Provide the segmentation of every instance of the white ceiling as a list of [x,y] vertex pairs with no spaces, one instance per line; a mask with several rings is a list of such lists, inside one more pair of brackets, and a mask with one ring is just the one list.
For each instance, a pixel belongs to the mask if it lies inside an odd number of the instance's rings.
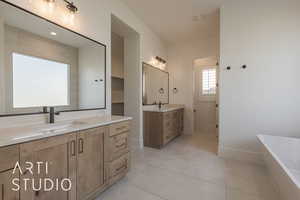
[[[217,34],[219,27],[219,8],[225,0],[123,0],[144,22],[164,40],[170,44],[198,38],[204,38],[210,35]],[[193,21],[194,16],[198,16],[199,20],[197,21]]]

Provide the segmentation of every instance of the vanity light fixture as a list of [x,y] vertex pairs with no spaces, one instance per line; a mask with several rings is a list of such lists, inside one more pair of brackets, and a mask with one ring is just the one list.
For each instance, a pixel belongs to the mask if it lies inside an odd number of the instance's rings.
[[158,56],[156,56],[156,60],[157,60],[161,63],[166,64],[167,62],[163,59]]
[[158,63],[158,67],[162,69],[164,69],[166,67],[166,63],[167,63],[165,60],[158,56],[156,56],[156,58],[154,59],[156,59]]
[[156,58],[152,58],[152,60],[150,62],[152,65],[156,67],[161,69],[165,69],[166,65],[167,62],[165,60],[158,56],[154,57]]

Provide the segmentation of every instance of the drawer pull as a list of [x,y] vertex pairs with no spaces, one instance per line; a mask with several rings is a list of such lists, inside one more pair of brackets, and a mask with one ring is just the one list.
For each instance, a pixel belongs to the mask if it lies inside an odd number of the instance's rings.
[[39,196],[39,191],[35,191],[35,196]]
[[80,138],[79,141],[78,146],[79,144],[78,151],[79,155],[80,154],[84,152],[84,148],[83,145],[84,147],[84,142],[82,138]]
[[71,156],[75,156],[76,152],[75,154],[76,150],[76,142],[74,139],[71,143],[71,148],[70,146],[71,150]]
[[116,128],[117,131],[120,131],[127,128],[127,126],[124,126]]
[[127,168],[127,162],[128,162],[126,158],[125,161],[124,165],[123,165],[120,167],[116,169],[117,174],[118,173],[123,170]]
[[120,144],[118,144],[114,147],[119,148],[120,148],[124,146],[126,146],[126,142]]
[[[124,138],[124,140],[115,141],[115,147],[118,149],[122,147],[126,147],[127,145],[127,138]],[[118,143],[119,142],[121,143]]]

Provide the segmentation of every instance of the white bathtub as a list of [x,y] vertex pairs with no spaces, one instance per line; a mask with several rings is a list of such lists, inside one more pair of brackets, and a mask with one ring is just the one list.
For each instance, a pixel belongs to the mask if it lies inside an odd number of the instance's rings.
[[264,148],[264,155],[265,161],[272,177],[279,192],[282,200],[300,200],[300,139],[295,138],[279,137],[275,136],[259,135],[258,137]]

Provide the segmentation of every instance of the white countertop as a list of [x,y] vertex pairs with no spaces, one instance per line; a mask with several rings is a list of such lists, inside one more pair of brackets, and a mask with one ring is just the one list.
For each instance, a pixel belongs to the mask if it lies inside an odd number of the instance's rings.
[[49,137],[61,135],[73,132],[107,125],[124,121],[130,120],[133,118],[121,116],[113,116],[105,115],[103,116],[97,116],[88,118],[84,118],[70,121],[66,121],[58,122],[54,124],[45,124],[25,126],[21,126],[10,128],[4,128],[0,129],[0,147],[2,147],[16,144],[28,142]]
[[143,107],[143,111],[150,112],[168,112],[177,110],[182,109],[184,109],[184,105],[170,104],[165,104],[167,105],[162,105],[161,109],[159,109],[158,105],[154,105],[146,106]]

